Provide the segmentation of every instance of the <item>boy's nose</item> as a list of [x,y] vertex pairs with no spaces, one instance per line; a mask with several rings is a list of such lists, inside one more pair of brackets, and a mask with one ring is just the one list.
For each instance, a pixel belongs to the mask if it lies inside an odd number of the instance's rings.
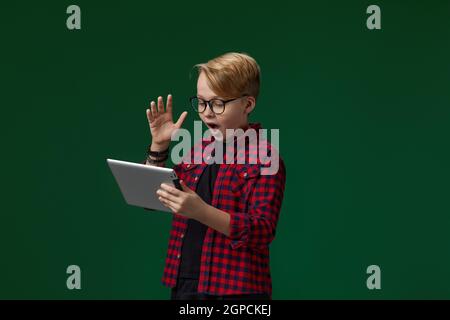
[[213,118],[215,115],[212,111],[209,105],[207,105],[207,106],[204,112],[203,112],[205,116],[209,118]]

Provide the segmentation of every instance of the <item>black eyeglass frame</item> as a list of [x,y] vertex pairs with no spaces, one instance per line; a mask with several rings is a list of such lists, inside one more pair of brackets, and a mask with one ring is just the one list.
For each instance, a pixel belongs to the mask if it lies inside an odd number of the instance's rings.
[[[192,108],[198,113],[203,113],[206,109],[207,105],[209,107],[214,114],[222,114],[225,110],[226,104],[233,101],[246,97],[250,96],[248,95],[243,95],[239,97],[227,100],[217,99],[217,98],[209,100],[205,100],[200,98],[196,96],[193,96],[189,98]],[[213,109],[212,105],[212,101],[216,101],[215,100],[221,101],[223,104],[223,111],[219,113],[216,113]],[[205,105],[202,111],[200,111],[199,112],[198,107],[194,106],[193,101],[195,99],[205,102]]]

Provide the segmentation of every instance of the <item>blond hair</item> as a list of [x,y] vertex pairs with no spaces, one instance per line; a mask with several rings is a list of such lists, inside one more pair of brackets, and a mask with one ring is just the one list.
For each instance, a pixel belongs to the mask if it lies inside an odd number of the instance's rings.
[[252,57],[245,53],[240,53],[230,52],[210,60],[206,63],[201,63],[194,66],[198,71],[198,76],[204,71],[209,87],[215,92],[223,98],[233,98],[245,95],[253,96],[256,100],[259,94],[260,82],[260,68],[256,61]]

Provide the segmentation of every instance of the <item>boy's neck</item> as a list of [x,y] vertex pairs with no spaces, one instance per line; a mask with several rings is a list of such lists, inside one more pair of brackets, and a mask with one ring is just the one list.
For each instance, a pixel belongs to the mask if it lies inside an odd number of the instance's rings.
[[241,129],[245,130],[244,131],[248,129],[250,126],[248,122],[246,124],[245,123]]

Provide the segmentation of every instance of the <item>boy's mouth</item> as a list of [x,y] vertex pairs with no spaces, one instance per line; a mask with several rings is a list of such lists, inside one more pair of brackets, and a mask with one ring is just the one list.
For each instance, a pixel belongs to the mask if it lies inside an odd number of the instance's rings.
[[208,123],[206,122],[207,127],[211,129],[211,130],[215,130],[219,128],[219,125],[218,125],[214,123]]

